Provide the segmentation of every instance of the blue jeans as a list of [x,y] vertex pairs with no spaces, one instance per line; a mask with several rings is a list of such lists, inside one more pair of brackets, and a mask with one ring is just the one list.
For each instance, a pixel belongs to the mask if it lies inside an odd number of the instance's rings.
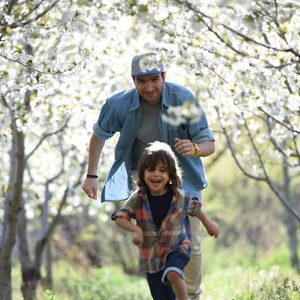
[[147,280],[151,293],[153,300],[175,300],[176,298],[172,288],[166,277],[167,273],[170,271],[174,271],[180,274],[180,276],[184,278],[183,270],[190,258],[184,254],[180,252],[172,252],[168,254],[166,260],[166,264],[165,269],[156,273],[146,273]]

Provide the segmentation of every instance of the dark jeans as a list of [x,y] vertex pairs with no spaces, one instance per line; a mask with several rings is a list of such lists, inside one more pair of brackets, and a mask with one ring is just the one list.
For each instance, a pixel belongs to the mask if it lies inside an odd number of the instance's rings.
[[[178,252],[172,252],[167,256],[166,263],[166,267],[162,271],[155,273],[146,273],[148,283],[151,293],[153,300],[175,300],[176,298],[171,285],[162,282],[163,273],[167,268],[178,269],[178,273],[183,270],[187,263],[189,259],[187,256],[182,253]],[[183,277],[183,271],[182,274]]]

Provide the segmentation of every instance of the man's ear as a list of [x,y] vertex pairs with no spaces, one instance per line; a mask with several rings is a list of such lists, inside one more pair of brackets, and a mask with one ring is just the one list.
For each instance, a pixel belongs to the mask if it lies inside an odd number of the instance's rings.
[[162,77],[164,82],[166,81],[166,71],[162,73]]

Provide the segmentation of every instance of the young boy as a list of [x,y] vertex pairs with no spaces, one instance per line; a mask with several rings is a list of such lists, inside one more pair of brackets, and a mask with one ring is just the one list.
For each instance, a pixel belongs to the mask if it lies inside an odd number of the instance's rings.
[[[152,142],[144,151],[139,161],[138,168],[138,183],[139,188],[124,204],[122,208],[113,214],[112,218],[119,227],[133,233],[133,243],[139,247],[139,266],[145,270],[149,287],[154,300],[188,300],[188,294],[184,278],[183,270],[189,260],[191,235],[188,215],[195,216],[202,221],[209,235],[217,237],[219,233],[217,226],[207,218],[201,208],[201,203],[196,199],[192,199],[188,193],[180,189],[181,179],[181,172],[175,155],[168,144],[161,142]],[[132,223],[131,219],[136,219],[136,225]]]

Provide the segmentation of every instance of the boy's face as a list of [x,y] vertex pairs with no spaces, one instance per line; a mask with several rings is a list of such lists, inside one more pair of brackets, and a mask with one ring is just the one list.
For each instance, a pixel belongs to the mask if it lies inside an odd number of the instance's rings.
[[165,78],[165,73],[161,74],[160,72],[159,74],[157,74],[141,76],[134,77],[134,83],[139,95],[148,103],[151,105],[154,105],[160,102]]
[[149,168],[145,170],[144,175],[144,179],[146,183],[149,188],[151,194],[156,196],[163,195],[166,191],[166,186],[170,181],[169,175],[166,166],[161,162],[160,162],[153,168]]

